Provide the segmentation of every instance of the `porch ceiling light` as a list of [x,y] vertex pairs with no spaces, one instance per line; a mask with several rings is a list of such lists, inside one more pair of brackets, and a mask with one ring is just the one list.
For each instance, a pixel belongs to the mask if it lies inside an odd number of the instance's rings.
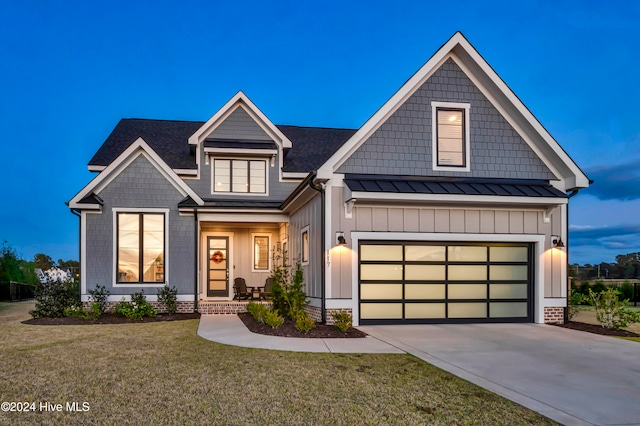
[[561,237],[556,235],[552,235],[551,237],[552,241],[552,245],[557,248],[564,248],[565,246],[565,245],[561,239]]
[[347,244],[344,236],[344,232],[339,231],[337,232],[336,233],[336,245],[339,246],[346,246]]

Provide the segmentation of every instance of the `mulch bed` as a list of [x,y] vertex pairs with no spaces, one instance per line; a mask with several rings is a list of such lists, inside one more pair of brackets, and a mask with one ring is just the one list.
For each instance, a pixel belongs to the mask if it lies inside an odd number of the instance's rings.
[[350,328],[346,332],[342,332],[332,325],[327,325],[317,324],[315,328],[308,333],[302,332],[296,329],[293,321],[287,318],[282,326],[275,329],[268,325],[259,323],[248,313],[239,313],[238,315],[248,329],[252,332],[260,334],[284,337],[311,338],[359,338],[366,337],[367,334],[354,328]]
[[89,319],[81,319],[72,317],[50,318],[33,318],[22,322],[23,324],[40,325],[82,325],[105,324],[143,323],[174,321],[196,319],[200,318],[200,313],[183,313],[170,315],[168,314],[159,314],[154,317],[146,317],[139,320],[130,320],[124,317],[118,316],[107,313],[95,320]]
[[610,336],[625,337],[640,337],[640,334],[624,330],[617,330],[604,328],[600,325],[588,324],[586,323],[570,321],[564,324],[555,324],[556,326],[566,328],[597,334]]

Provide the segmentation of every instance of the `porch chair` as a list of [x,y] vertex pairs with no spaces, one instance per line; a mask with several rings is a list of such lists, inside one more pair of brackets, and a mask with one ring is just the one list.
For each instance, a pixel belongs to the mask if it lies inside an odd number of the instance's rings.
[[248,291],[245,279],[240,277],[234,279],[234,287],[233,285],[235,296],[234,294],[234,299],[241,300],[246,300],[252,297],[252,292]]
[[273,278],[267,278],[265,282],[265,285],[262,292],[260,294],[260,298],[264,300],[271,299],[273,295],[272,290],[273,285],[274,281]]

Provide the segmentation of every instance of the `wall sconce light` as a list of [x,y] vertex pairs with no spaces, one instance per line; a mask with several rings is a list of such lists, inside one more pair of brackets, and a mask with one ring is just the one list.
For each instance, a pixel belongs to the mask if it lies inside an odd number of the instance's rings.
[[561,237],[556,235],[551,235],[552,243],[552,245],[556,248],[564,248],[565,246],[565,245],[561,239]]
[[346,246],[347,244],[344,236],[344,232],[340,231],[339,231],[337,232],[336,233],[336,245],[339,246]]

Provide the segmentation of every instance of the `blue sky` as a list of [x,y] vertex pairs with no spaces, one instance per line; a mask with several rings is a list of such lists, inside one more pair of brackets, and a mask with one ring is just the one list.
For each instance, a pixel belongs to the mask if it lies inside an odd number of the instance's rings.
[[570,201],[570,263],[613,262],[615,255],[640,251],[640,128],[636,103],[639,98],[640,2],[616,1],[421,2],[396,0],[392,2],[358,1],[147,1],[0,1],[0,83],[0,171],[3,185],[0,200],[0,240],[6,240],[27,260],[40,251],[56,259],[78,259],[78,220],[64,204],[93,177],[85,166],[120,118],[206,120],[240,89],[276,124],[359,128],[454,32],[460,30],[595,183]]

